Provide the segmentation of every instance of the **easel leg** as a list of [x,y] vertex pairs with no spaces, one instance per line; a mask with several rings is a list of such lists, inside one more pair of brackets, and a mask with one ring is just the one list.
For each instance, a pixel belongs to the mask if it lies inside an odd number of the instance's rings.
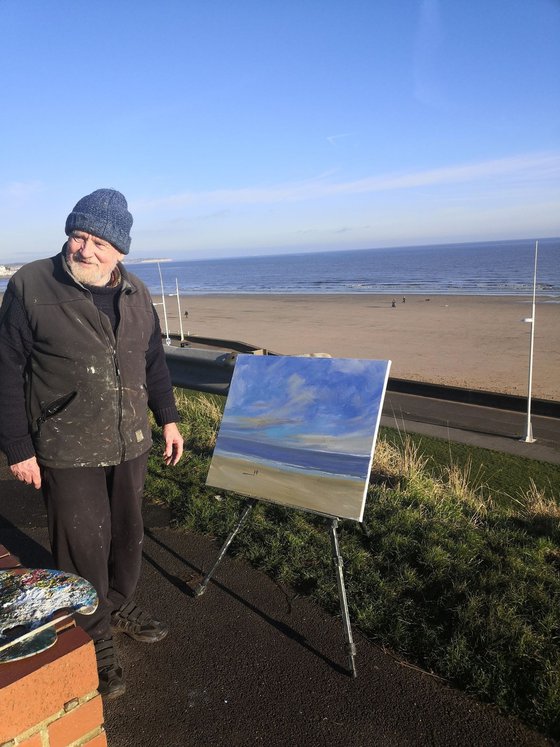
[[338,519],[333,519],[330,527],[333,563],[335,567],[339,596],[340,606],[343,620],[349,666],[353,677],[357,677],[357,673],[354,658],[356,653],[356,649],[353,640],[343,574],[343,561],[340,552],[337,531],[338,523]]
[[237,524],[230,533],[221,549],[218,557],[213,566],[204,579],[193,591],[194,596],[200,596],[205,592],[208,584],[214,572],[225,555],[231,543],[245,521],[247,517],[256,503],[256,499],[249,499],[246,504],[245,508]]

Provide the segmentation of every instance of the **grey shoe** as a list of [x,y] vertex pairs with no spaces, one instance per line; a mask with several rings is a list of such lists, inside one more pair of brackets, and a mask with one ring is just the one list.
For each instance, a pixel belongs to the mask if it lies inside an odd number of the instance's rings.
[[111,618],[111,628],[114,633],[121,632],[126,634],[135,640],[148,643],[154,643],[164,639],[168,632],[167,626],[163,623],[152,618],[132,601],[131,601],[112,613]]

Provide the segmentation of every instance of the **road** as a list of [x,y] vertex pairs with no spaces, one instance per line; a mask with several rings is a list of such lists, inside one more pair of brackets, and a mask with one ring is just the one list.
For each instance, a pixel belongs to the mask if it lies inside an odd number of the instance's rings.
[[382,425],[398,428],[405,432],[418,433],[543,461],[560,464],[560,419],[533,415],[531,419],[535,443],[526,443],[520,440],[526,433],[527,414],[492,408],[388,391],[384,402]]
[[[420,433],[554,463],[560,463],[560,418],[533,415],[531,421],[536,442],[531,444],[519,441],[526,432],[526,413],[492,407],[470,404],[444,399],[445,395],[459,399],[471,395],[469,391],[434,385],[424,395],[403,393],[402,389],[416,391],[421,383],[396,380],[399,390],[389,389],[386,394],[382,424],[402,429],[406,432]],[[215,344],[220,343],[225,346],[229,342],[229,349],[221,350],[214,347],[181,348],[174,346],[164,348],[174,386],[226,395],[234,367],[235,357],[231,351],[246,352],[255,349],[246,343],[223,340],[212,340]],[[501,401],[509,398],[482,392],[486,395],[483,400]],[[435,396],[424,396],[435,392]]]

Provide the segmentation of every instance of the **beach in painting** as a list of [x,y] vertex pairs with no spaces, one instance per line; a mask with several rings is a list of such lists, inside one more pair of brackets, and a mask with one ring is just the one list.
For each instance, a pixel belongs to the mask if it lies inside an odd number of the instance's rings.
[[239,356],[235,369],[207,480],[208,485],[326,515],[361,520],[382,404],[390,365],[387,361],[314,358]]
[[208,476],[208,484],[259,499],[269,496],[269,500],[285,505],[335,517],[342,516],[359,521],[361,517],[361,506],[364,499],[364,481],[356,478],[347,478],[301,470],[288,470],[280,464],[276,467],[253,460],[231,457],[217,451],[213,457]]

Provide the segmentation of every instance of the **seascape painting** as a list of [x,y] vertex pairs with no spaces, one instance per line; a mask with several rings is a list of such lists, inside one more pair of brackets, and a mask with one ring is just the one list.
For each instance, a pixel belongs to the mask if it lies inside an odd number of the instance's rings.
[[354,359],[240,355],[237,360],[207,480],[207,485],[333,517],[362,520],[369,476],[391,361]]

